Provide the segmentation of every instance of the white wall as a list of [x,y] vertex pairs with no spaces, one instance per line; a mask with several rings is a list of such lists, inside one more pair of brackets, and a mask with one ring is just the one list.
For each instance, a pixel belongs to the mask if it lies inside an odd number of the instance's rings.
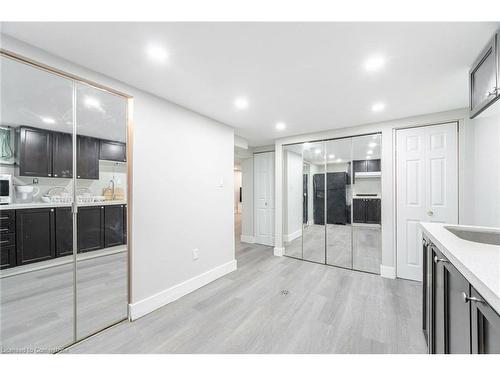
[[496,227],[500,227],[500,112],[500,103],[493,104],[498,113],[488,114],[472,120],[472,125],[474,134],[473,138],[468,139],[473,142],[474,161],[472,177],[470,181],[474,187],[473,214],[469,224]]
[[[450,121],[459,121],[460,143],[465,144],[465,140],[471,129],[471,123],[468,119],[468,111],[463,109],[439,113],[417,116],[409,118],[345,128],[322,132],[314,133],[279,139],[275,141],[276,157],[276,181],[275,186],[276,190],[275,247],[283,253],[283,235],[282,231],[283,215],[283,144],[309,142],[316,140],[360,135],[380,132],[382,134],[381,141],[382,158],[381,166],[382,176],[381,181],[382,203],[382,275],[395,278],[395,265],[396,255],[394,226],[395,216],[394,157],[395,129],[406,127],[440,123]],[[464,222],[464,218],[471,214],[471,204],[464,202],[475,194],[469,181],[463,182],[468,174],[467,167],[471,156],[471,147],[465,147],[461,149],[459,164],[460,178],[460,223]]]
[[287,150],[285,153],[285,170],[286,192],[285,190],[287,204],[285,208],[286,216],[284,231],[284,241],[291,241],[302,234],[302,206],[303,198],[302,194],[303,186],[303,167],[302,156],[294,152]]
[[[134,97],[133,182],[131,279],[132,307],[138,309],[137,317],[168,302],[224,273],[235,269],[233,200],[234,196],[234,133],[232,128],[142,91],[67,61],[3,35],[1,47],[48,65],[124,92]],[[200,257],[195,262],[192,258],[193,248],[199,248]]]

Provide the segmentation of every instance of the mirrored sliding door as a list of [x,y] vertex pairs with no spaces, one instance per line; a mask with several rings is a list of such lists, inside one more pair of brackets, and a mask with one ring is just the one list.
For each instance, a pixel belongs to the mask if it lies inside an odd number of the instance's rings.
[[128,194],[127,136],[128,132],[127,98],[26,61],[1,53],[0,103],[0,179],[2,186],[0,213],[0,249],[1,253],[0,276],[0,344],[2,352],[39,353],[54,352],[115,323],[127,318],[128,294],[127,198]]
[[326,162],[327,175],[326,190],[327,244],[326,263],[346,268],[352,268],[352,245],[351,210],[351,200],[352,196],[351,187],[351,179],[352,175],[351,168],[351,138],[326,141],[326,153],[327,157]]

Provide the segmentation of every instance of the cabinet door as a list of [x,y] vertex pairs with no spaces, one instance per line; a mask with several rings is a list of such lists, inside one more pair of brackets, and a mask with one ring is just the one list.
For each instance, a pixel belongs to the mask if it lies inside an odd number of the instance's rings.
[[378,199],[367,199],[365,205],[366,203],[366,223],[376,224],[380,224],[381,220],[381,201]]
[[3,269],[12,267],[16,266],[16,257],[15,246],[0,246],[0,269]]
[[70,255],[73,253],[73,228],[72,217],[73,219],[72,209],[69,207],[64,207],[60,208],[56,208],[55,215],[55,229],[56,251],[56,257]]
[[124,244],[124,239],[125,231],[124,233],[125,223],[124,221],[125,215],[124,213],[125,209],[123,205],[114,205],[110,206],[105,206],[104,213],[104,228],[105,247],[115,246]]
[[77,147],[77,179],[99,179],[99,141],[94,138],[82,136],[78,136]]
[[17,263],[17,265],[21,265],[45,260],[56,257],[55,256],[54,208],[46,209],[33,209],[17,210],[16,215]]
[[469,304],[464,301],[464,293],[469,296],[469,283],[450,262],[443,262],[444,272],[445,313],[445,333],[446,353],[453,354],[470,354],[470,313]]
[[489,305],[488,305],[475,289],[471,286],[471,297],[475,298],[480,301],[471,301],[471,334],[472,354],[500,354],[500,315]]
[[432,306],[430,331],[431,329],[431,343],[432,353],[437,354],[443,354],[446,352],[445,341],[445,306],[444,283],[444,273],[443,260],[446,261],[443,255],[438,251],[436,247],[432,245],[429,252],[431,256],[431,269],[432,273],[431,278],[431,290],[432,298],[431,302]]
[[126,162],[126,145],[123,143],[104,140],[100,140],[100,153],[99,159],[104,160],[114,161],[121,162]]
[[470,112],[471,118],[477,115],[497,98],[500,93],[498,92],[497,61],[497,35],[495,35],[489,42],[473,65],[469,74],[470,86]]
[[353,199],[353,222],[356,223],[365,223],[366,221],[366,200],[364,199]]
[[366,160],[354,160],[353,163],[353,171],[354,173],[359,172],[367,172],[367,165]]
[[379,159],[375,159],[371,160],[366,160],[366,166],[367,172],[380,172],[381,170],[381,160]]
[[104,206],[95,206],[93,207],[79,207],[77,217],[78,239],[78,252],[86,252],[100,249],[104,247]]
[[51,132],[42,129],[30,128],[21,128],[20,133],[20,141],[19,172],[21,176],[45,177],[52,177],[52,136]]
[[52,157],[53,163],[53,177],[66,178],[72,178],[72,159],[73,161],[72,152],[72,135],[67,133],[63,133],[55,132],[53,135],[53,153]]

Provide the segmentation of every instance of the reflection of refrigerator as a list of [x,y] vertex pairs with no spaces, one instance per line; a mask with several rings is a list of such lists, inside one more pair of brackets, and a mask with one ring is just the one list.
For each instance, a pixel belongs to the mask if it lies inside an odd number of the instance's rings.
[[314,196],[314,223],[320,225],[324,225],[325,215],[325,196],[326,194],[327,223],[344,225],[349,221],[348,214],[348,207],[346,201],[346,186],[349,182],[348,175],[346,172],[334,172],[330,173],[327,173],[326,192],[325,191],[325,174],[315,174],[313,178]]

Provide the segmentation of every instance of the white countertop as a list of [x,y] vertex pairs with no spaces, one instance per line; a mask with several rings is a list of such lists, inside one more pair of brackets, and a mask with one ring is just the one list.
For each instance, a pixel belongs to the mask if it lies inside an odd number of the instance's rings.
[[366,196],[359,196],[355,195],[354,194],[353,199],[381,199],[381,196],[380,195]]
[[459,238],[444,227],[449,226],[464,228],[491,230],[499,231],[498,228],[456,225],[439,223],[419,223],[428,237],[457,269],[495,310],[500,313],[500,246],[479,243],[466,240]]
[[[23,209],[44,208],[70,207],[71,207],[71,203],[55,203],[35,202],[32,203],[16,203],[4,205],[0,205],[0,211],[2,210]],[[108,200],[102,202],[82,203],[78,203],[78,207],[98,206],[115,205],[125,205],[128,203],[124,200]]]

